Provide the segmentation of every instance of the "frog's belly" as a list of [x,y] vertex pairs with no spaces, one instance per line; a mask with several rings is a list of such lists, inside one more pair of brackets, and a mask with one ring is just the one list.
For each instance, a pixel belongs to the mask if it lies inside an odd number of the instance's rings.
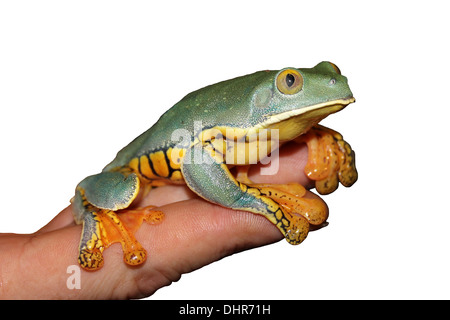
[[161,150],[139,156],[134,158],[128,163],[127,167],[145,181],[151,181],[153,185],[157,185],[159,180],[163,184],[171,183],[178,184],[183,184],[184,180],[181,171],[181,162],[186,150],[181,148],[170,148],[166,150]]
[[246,142],[230,140],[222,139],[215,139],[211,141],[214,151],[218,153],[219,158],[223,158],[223,160],[228,166],[241,165],[245,165],[256,164],[269,155],[273,151],[279,148],[280,146],[279,140],[275,139],[268,139],[266,138],[262,139],[256,138]]

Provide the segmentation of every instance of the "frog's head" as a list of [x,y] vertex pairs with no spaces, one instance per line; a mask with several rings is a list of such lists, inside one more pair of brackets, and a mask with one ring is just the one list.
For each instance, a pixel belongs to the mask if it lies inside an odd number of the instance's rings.
[[322,62],[311,68],[286,68],[274,73],[267,82],[261,84],[253,93],[253,105],[252,110],[254,115],[259,114],[258,119],[264,119],[253,129],[279,129],[280,140],[290,140],[304,133],[328,115],[336,112],[355,101],[347,82],[347,78],[343,76],[337,66],[329,62]]

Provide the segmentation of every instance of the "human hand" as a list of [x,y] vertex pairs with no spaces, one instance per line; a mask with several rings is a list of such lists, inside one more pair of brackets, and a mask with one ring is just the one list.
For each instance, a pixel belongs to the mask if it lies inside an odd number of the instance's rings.
[[[68,276],[67,268],[72,265],[77,266],[78,246],[82,227],[73,222],[71,206],[67,207],[47,225],[35,233],[28,235],[0,234],[0,298],[7,299],[83,299],[138,298],[151,295],[160,288],[180,279],[181,275],[195,270],[234,253],[272,243],[283,238],[278,229],[263,217],[248,212],[236,211],[218,206],[201,199],[184,186],[164,186],[152,190],[138,206],[157,205],[166,217],[160,225],[152,226],[144,223],[134,235],[147,251],[149,256],[143,265],[136,267],[127,266],[122,259],[121,245],[113,245],[103,252],[105,264],[99,271],[91,272],[80,270],[81,286],[76,290],[70,290],[67,285]],[[278,183],[297,182],[308,187],[312,185],[303,172],[307,157],[307,146],[290,143],[280,150],[280,169],[276,176],[261,176],[256,165],[249,174],[250,179],[258,183]],[[307,197],[316,197],[308,192]]]

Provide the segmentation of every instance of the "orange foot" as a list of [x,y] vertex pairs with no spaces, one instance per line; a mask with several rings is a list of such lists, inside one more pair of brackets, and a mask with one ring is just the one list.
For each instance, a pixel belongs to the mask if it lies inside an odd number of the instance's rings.
[[116,212],[103,209],[89,212],[90,216],[85,217],[83,224],[83,232],[80,244],[79,263],[82,268],[93,271],[100,269],[103,265],[103,257],[102,252],[112,244],[120,241],[124,253],[123,258],[125,263],[131,266],[136,266],[141,264],[146,261],[147,253],[140,243],[135,239],[134,234],[139,228],[144,221],[153,224],[158,224],[163,220],[164,216],[162,211],[153,210],[154,206],[150,206],[143,208],[129,209],[121,210]]
[[280,210],[273,208],[274,216],[269,218],[280,230],[284,235],[287,241],[292,244],[299,244],[307,237],[310,227],[317,228],[324,226],[328,217],[328,208],[324,201],[318,197],[316,198],[309,197],[304,187],[298,183],[280,184],[256,184],[251,182],[247,175],[248,167],[238,167],[237,180],[246,185],[250,192],[259,196],[270,198],[278,204]]
[[343,186],[349,187],[355,183],[358,177],[357,171],[355,165],[355,153],[339,133],[323,126],[317,125],[305,134],[295,140],[300,143],[306,143],[308,148],[308,161],[305,167],[305,173],[310,179],[315,180],[315,186],[317,191],[321,194],[329,194],[336,190],[340,181]]

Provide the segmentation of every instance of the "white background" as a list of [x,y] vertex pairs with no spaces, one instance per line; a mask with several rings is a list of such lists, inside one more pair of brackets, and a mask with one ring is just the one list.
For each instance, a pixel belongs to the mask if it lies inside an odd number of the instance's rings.
[[347,77],[357,101],[343,111],[326,119],[324,124],[341,132],[356,151],[360,179],[351,189],[341,188],[325,198],[331,210],[328,227],[314,233],[300,246],[290,246],[284,241],[229,257],[182,277],[180,281],[157,292],[151,299],[242,299],[371,299],[450,298],[449,136],[448,129],[450,78],[448,9],[443,1],[304,1],[193,1],[3,1],[0,5],[0,166],[2,171],[0,187],[0,232],[28,233],[36,231],[67,205],[77,183],[86,176],[100,171],[115,155],[118,150],[154,123],[162,113],[189,92],[212,83],[263,69],[279,69],[287,66],[310,67],[323,60],[334,61]]

